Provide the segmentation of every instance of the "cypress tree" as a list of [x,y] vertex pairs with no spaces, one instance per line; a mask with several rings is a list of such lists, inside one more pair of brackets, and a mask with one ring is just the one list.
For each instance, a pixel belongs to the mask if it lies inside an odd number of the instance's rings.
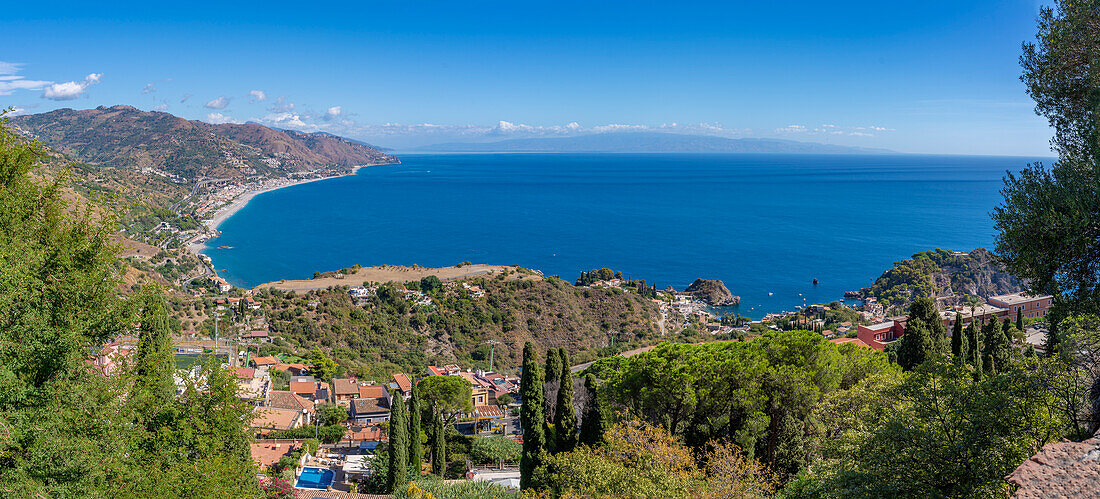
[[432,473],[444,478],[446,468],[446,449],[445,428],[443,422],[442,414],[437,411],[433,410],[432,453]]
[[409,462],[412,466],[414,470],[414,477],[419,476],[421,472],[421,466],[423,461],[422,424],[422,414],[419,397],[419,389],[414,381],[408,409],[409,417]]
[[542,373],[536,359],[537,355],[534,344],[529,341],[525,343],[523,354],[523,362],[520,393],[522,399],[521,416],[521,424],[523,428],[523,450],[520,467],[521,473],[520,489],[529,489],[533,487],[533,472],[542,464],[545,445],[544,425],[545,421],[543,409],[544,402]]
[[546,383],[551,383],[560,380],[563,367],[562,364],[562,358],[560,352],[555,349],[548,349],[546,358],[545,377],[544,379]]
[[557,399],[554,423],[556,440],[554,448],[556,452],[567,452],[572,450],[577,442],[577,432],[576,413],[573,402],[574,391],[572,373],[568,367],[570,363],[567,351],[563,348],[559,350],[563,367],[562,369]]
[[560,382],[562,369],[561,354],[557,349],[549,348],[546,353],[546,358],[543,382],[544,382],[544,435],[545,443],[544,448],[549,452],[554,453],[553,447],[556,442],[554,423],[556,400],[552,394],[553,390],[558,387]]
[[145,297],[141,317],[138,348],[135,361],[137,380],[134,387],[148,398],[138,397],[144,402],[158,406],[169,400],[174,400],[175,394],[173,351],[167,308],[162,294],[155,290],[152,294]]
[[1022,312],[1022,307],[1017,308],[1016,322],[1016,326],[1020,331],[1024,331],[1024,324]]
[[946,351],[947,345],[947,333],[944,327],[934,300],[928,297],[922,297],[914,301],[910,307],[909,318],[906,327],[905,334],[900,342],[897,352],[898,364],[906,370],[911,369],[927,360],[935,355]]
[[973,318],[968,328],[969,350],[970,363],[974,368],[974,373],[975,381],[979,380],[982,376],[983,372],[983,358],[982,354],[983,346],[983,342],[981,332],[976,322]]
[[968,350],[968,341],[963,330],[960,314],[956,314],[952,332],[951,345],[952,349],[952,353],[958,363],[966,363]]
[[403,397],[398,392],[393,394],[390,411],[389,431],[390,435],[388,467],[386,485],[386,489],[393,493],[405,485],[407,477],[408,453],[409,448],[408,437],[408,417]]
[[589,395],[580,429],[579,442],[593,447],[602,443],[606,429],[606,419],[602,396],[594,375],[589,373],[585,378],[585,387]]

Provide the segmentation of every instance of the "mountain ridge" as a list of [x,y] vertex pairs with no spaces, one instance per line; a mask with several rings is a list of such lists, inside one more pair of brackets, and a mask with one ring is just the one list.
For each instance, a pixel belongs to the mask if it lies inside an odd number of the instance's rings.
[[735,139],[720,137],[659,132],[606,132],[569,137],[527,138],[475,143],[458,143],[454,142],[426,145],[411,150],[419,152],[532,152],[637,153],[777,153],[800,154],[897,154],[889,150],[777,139],[762,139],[751,138]]
[[329,134],[316,134],[276,129],[257,124],[214,124],[182,118],[165,112],[140,110],[127,104],[81,110],[65,108],[44,113],[16,116],[10,120],[19,131],[51,148],[86,164],[129,169],[156,169],[185,180],[194,180],[201,177],[230,178],[252,175],[279,176],[324,169],[347,170],[359,165],[397,163],[396,158],[359,142]]

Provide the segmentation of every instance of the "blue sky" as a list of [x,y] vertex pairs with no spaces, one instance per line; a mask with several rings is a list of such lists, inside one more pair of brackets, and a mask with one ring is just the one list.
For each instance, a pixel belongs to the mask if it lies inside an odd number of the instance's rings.
[[6,5],[0,39],[0,103],[30,114],[62,107],[84,108],[121,103],[207,121],[255,121],[278,127],[328,131],[398,148],[452,140],[488,140],[522,136],[556,136],[619,129],[650,129],[740,137],[774,137],[891,149],[904,152],[1049,156],[1050,131],[1018,81],[1020,42],[1034,38],[1038,0],[904,2],[655,2],[367,2],[267,3],[53,2],[47,8],[28,2]]

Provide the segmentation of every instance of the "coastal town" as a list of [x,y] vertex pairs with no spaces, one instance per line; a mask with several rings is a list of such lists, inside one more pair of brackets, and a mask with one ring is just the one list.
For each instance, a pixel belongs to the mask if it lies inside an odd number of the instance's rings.
[[[177,396],[183,396],[201,373],[196,362],[203,358],[217,358],[236,380],[238,398],[252,405],[252,459],[266,475],[292,483],[296,490],[356,494],[381,468],[377,455],[389,439],[387,426],[395,397],[410,400],[413,384],[435,375],[459,378],[468,390],[468,404],[451,414],[450,428],[465,438],[503,438],[521,444],[523,432],[518,417],[523,401],[519,393],[520,379],[516,365],[462,366],[457,363],[429,365],[417,372],[394,371],[382,376],[340,376],[324,366],[332,362],[320,348],[307,356],[287,347],[270,321],[275,303],[268,291],[239,289],[215,275],[212,286],[191,288],[192,297],[212,304],[213,330],[183,329],[173,339],[180,368],[176,374]],[[850,306],[844,299],[752,319],[728,312],[737,299],[718,281],[699,280],[685,291],[660,290],[605,268],[583,273],[572,288],[614,295],[633,295],[656,308],[660,334],[643,347],[619,352],[628,357],[689,331],[696,331],[695,341],[748,340],[765,333],[796,329],[813,331],[831,343],[884,351],[901,340],[907,331],[908,315],[886,315],[887,308],[871,295]],[[477,303],[495,298],[488,284],[499,279],[537,280],[556,279],[528,269],[495,268],[473,271],[440,281],[432,269],[404,269],[425,276],[419,281],[354,283],[370,270],[358,267],[314,276],[317,283],[345,283],[324,288],[341,292],[356,307],[366,310],[384,294],[429,314],[454,296]],[[1044,318],[1053,303],[1051,296],[1033,296],[1020,291],[984,297],[966,295],[937,297],[942,325],[950,331],[956,323],[1017,321],[1026,334],[1026,344],[1040,353],[1044,347]],[[520,474],[515,462],[486,463],[468,459],[463,465],[464,480],[489,482],[507,488],[517,488]],[[124,337],[105,345],[91,362],[103,376],[121,371],[137,349],[137,337]],[[300,288],[307,310],[322,307],[321,297]],[[577,373],[592,364],[587,362],[570,367]]]

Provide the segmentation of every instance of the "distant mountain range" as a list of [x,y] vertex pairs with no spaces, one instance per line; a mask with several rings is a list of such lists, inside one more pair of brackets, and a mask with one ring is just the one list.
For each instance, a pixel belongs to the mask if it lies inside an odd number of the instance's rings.
[[887,150],[775,139],[734,139],[710,136],[654,132],[609,132],[605,133],[567,137],[513,139],[484,143],[445,143],[419,147],[415,151],[432,152],[576,152],[599,153],[777,153],[800,154],[842,154],[893,153]]
[[163,112],[146,112],[124,104],[85,110],[61,109],[45,113],[13,117],[11,122],[24,134],[37,139],[50,148],[85,164],[116,169],[130,170],[155,169],[190,181],[199,177],[230,178],[246,176],[279,176],[302,171],[339,170],[365,164],[396,163],[397,159],[373,147],[326,133],[312,134],[271,128],[257,124],[215,124],[188,120]]

